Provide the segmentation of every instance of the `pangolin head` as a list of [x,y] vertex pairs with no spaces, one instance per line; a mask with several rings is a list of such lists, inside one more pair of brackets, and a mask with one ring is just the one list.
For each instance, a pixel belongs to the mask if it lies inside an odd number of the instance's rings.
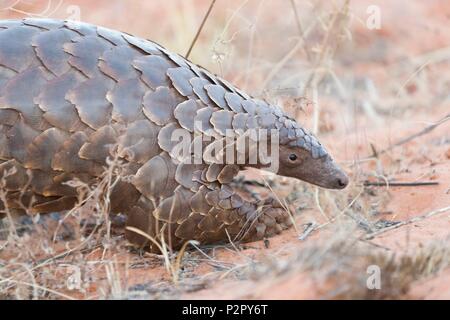
[[348,184],[349,180],[346,174],[337,164],[315,137],[301,128],[298,127],[294,129],[295,133],[291,134],[290,138],[286,139],[281,138],[279,148],[279,159],[278,174],[284,176],[296,178],[321,187],[331,189],[344,189]]

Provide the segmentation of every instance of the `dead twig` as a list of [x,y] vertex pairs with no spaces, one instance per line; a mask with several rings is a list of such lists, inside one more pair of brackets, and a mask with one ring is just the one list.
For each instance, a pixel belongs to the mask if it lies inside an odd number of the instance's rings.
[[392,186],[401,187],[425,186],[435,185],[439,185],[439,182],[434,182],[430,181],[424,182],[378,182],[364,181],[363,185],[365,186],[369,186],[384,187],[384,186],[388,187]]
[[438,121],[426,127],[420,131],[411,135],[400,140],[394,144],[380,151],[376,152],[367,158],[365,159],[376,157],[389,151],[397,147],[407,143],[417,138],[430,132],[435,129],[442,124],[450,120],[450,113]]
[[197,41],[206,22],[215,4],[216,0],[212,0],[210,5],[203,19],[191,44],[185,56],[185,57],[187,60],[194,46]]
[[298,239],[302,241],[304,240],[316,229],[317,225],[315,222],[310,222],[304,225],[304,231],[299,235]]
[[436,215],[442,213],[449,211],[450,211],[450,206],[448,206],[443,208],[428,212],[428,213],[418,216],[412,218],[408,220],[402,221],[396,224],[368,234],[360,238],[363,239],[368,240],[372,239],[377,236],[391,230],[396,229],[409,224],[421,221]]

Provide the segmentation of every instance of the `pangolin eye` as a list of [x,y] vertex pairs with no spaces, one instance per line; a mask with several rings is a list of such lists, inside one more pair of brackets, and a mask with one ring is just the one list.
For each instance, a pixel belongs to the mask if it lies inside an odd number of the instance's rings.
[[289,160],[293,161],[297,160],[297,155],[295,154],[290,154],[289,156]]

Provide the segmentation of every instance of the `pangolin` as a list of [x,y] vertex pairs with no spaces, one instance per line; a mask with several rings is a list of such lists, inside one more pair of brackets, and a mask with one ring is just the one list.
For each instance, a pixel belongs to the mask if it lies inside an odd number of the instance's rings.
[[[140,229],[154,239],[166,241],[175,250],[188,240],[196,240],[203,244],[224,241],[228,239],[247,241],[261,239],[277,234],[291,224],[287,210],[276,200],[247,200],[242,197],[233,182],[239,171],[248,167],[262,168],[262,161],[247,161],[255,151],[238,150],[236,139],[251,140],[245,133],[250,129],[269,129],[278,133],[278,174],[303,180],[321,187],[339,189],[347,185],[348,179],[317,139],[278,107],[252,97],[214,74],[153,42],[99,26],[78,22],[49,19],[24,19],[20,20],[0,20],[0,177],[6,193],[6,203],[0,202],[0,218],[6,209],[20,213],[26,208],[37,214],[71,209],[77,201],[77,190],[65,182],[77,179],[89,184],[99,180],[112,157],[120,162],[120,179],[114,184],[110,197],[110,211],[127,215],[127,225]],[[192,138],[192,145],[201,136],[201,146],[220,152],[196,155],[190,147],[185,158],[174,152],[173,132],[180,132]],[[154,243],[129,229],[125,235],[132,243],[156,250]],[[230,146],[244,161],[219,162],[224,145]]]

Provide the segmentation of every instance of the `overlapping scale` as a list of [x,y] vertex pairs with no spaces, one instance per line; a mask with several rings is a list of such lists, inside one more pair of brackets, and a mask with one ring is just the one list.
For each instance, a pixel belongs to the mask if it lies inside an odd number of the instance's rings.
[[105,76],[99,75],[97,77],[89,79],[83,82],[75,88],[69,91],[66,96],[66,99],[75,105],[77,111],[82,122],[94,129],[98,129],[111,121],[112,104],[107,100],[107,93],[114,88],[114,81]]
[[204,134],[208,136],[210,136],[220,138],[221,136],[214,128],[210,120],[213,114],[216,110],[210,107],[206,107],[197,111],[197,114],[194,120],[195,120],[195,129]]
[[205,86],[211,84],[211,82],[206,79],[198,77],[195,77],[189,80],[192,86],[193,91],[198,98],[205,104],[209,105],[212,102],[208,95],[207,90],[206,92]]
[[66,99],[66,94],[70,91],[79,86],[85,79],[81,73],[77,72],[68,72],[58,77],[47,82],[44,86],[40,94],[34,99],[34,103],[38,104],[39,108],[44,112],[43,116],[51,125],[67,131],[74,131],[83,128],[84,124],[80,120],[79,114],[72,103]]
[[237,165],[233,164],[229,164],[225,166],[217,177],[217,179],[220,183],[225,184],[232,182],[233,178],[237,175],[240,170],[240,167]]
[[90,35],[83,37],[78,37],[71,42],[65,43],[63,47],[66,52],[70,54],[69,63],[90,78],[95,78],[100,72],[99,67],[98,69],[99,58],[106,50],[110,49],[112,45],[105,40],[94,35]]
[[77,21],[71,20],[67,20],[64,22],[64,26],[69,29],[76,32],[81,35],[84,36],[95,35],[96,33],[96,28],[94,25]]
[[148,54],[157,55],[161,54],[161,52],[156,44],[152,43],[152,42],[137,38],[126,34],[122,34],[123,38],[131,45],[143,51]]
[[0,108],[17,110],[29,125],[35,129],[38,130],[43,128],[43,121],[42,117],[43,111],[36,107],[34,100],[34,98],[40,94],[47,82],[51,77],[45,70],[43,67],[31,67],[16,75],[2,88],[0,88]]
[[242,97],[235,93],[226,92],[224,97],[227,103],[229,108],[236,113],[240,113],[244,112],[244,110],[242,106],[242,101],[243,101]]
[[106,96],[107,100],[112,104],[112,117],[115,121],[123,123],[132,123],[143,117],[142,107],[143,105],[143,100],[146,90],[145,85],[138,78],[130,78],[132,79],[121,80],[115,85],[113,90],[109,91]]
[[89,174],[93,176],[99,176],[104,170],[101,165],[97,163],[92,160],[88,160],[80,157],[79,152],[82,146],[86,143],[88,143],[88,137],[84,131],[80,131],[71,135],[70,138],[63,142],[62,146],[53,158],[52,163],[52,168],[55,170],[70,173],[85,173]]
[[35,130],[26,123],[22,117],[7,132],[7,151],[10,156],[15,159],[21,163],[24,163],[27,155],[26,148],[31,144],[35,137],[39,135],[40,131]]
[[161,86],[169,87],[170,80],[166,74],[167,69],[175,66],[169,61],[160,56],[154,55],[150,55],[148,56],[143,56],[138,58],[133,61],[133,66],[142,73],[141,77],[144,82],[151,88],[155,90]]
[[181,103],[175,108],[174,112],[174,116],[182,127],[190,131],[194,131],[194,125],[195,119],[197,115],[197,111],[205,106],[198,100],[188,99],[190,100],[185,101]]
[[[178,150],[174,148],[181,143],[183,142],[177,139],[181,135],[182,138],[184,136],[183,133],[190,137],[190,133],[184,129],[179,126],[177,122],[172,122],[160,129],[158,136],[158,143],[161,149],[167,152],[175,159],[177,155],[174,153]],[[190,145],[185,146],[189,147]]]
[[191,199],[193,192],[186,188],[180,185],[175,190],[173,195],[164,199],[152,214],[158,220],[170,223],[182,223],[189,216],[190,212],[189,199]]
[[139,55],[138,51],[126,45],[114,47],[109,50],[105,51],[100,58],[98,65],[100,70],[107,75],[117,81],[124,80],[132,79],[136,79],[137,75],[137,72],[131,63],[134,59],[138,57]]
[[117,46],[119,46],[127,44],[127,43],[123,37],[121,32],[103,27],[99,26],[97,28],[97,34],[101,37],[114,44]]
[[191,197],[190,202],[191,211],[204,215],[211,209],[211,207],[205,200],[206,195],[209,191],[209,189],[205,186],[201,186],[197,192]]
[[40,59],[47,69],[57,76],[60,76],[69,71],[71,67],[68,61],[70,56],[63,48],[64,44],[69,42],[76,38],[77,34],[67,29],[54,29],[47,32],[43,32],[32,38],[32,44],[35,48],[36,53],[39,59]]
[[177,165],[177,167],[175,175],[175,180],[181,185],[188,189],[193,189],[196,185],[195,181],[193,179],[195,172],[200,170],[203,169],[204,164],[194,164],[189,157],[182,162]]
[[215,111],[212,115],[210,119],[210,123],[213,125],[214,129],[218,132],[223,136],[226,136],[231,134],[233,137],[233,130],[232,123],[234,115],[235,114],[231,111],[223,110],[218,110],[220,111]]
[[0,65],[18,72],[22,72],[31,66],[36,64],[37,60],[33,47],[29,45],[32,41],[33,37],[39,33],[39,29],[28,26],[14,26],[7,29],[0,29]]
[[129,161],[143,164],[161,152],[161,150],[158,145],[158,139],[159,127],[150,121],[146,120],[137,120],[128,126],[126,130],[118,139],[118,152],[119,156]]
[[26,18],[22,20],[24,25],[32,26],[40,28],[49,30],[58,29],[64,26],[64,22],[60,20],[49,19],[43,18]]
[[189,214],[189,215],[178,227],[175,232],[175,235],[179,238],[186,240],[196,240],[199,236],[199,226],[198,226],[200,222],[203,218],[204,216],[196,212],[193,212]]
[[222,86],[210,84],[211,85],[205,85],[204,87],[210,99],[219,107],[226,110],[230,110],[229,109],[228,105],[225,99],[225,95],[226,91],[225,90]]
[[176,120],[174,116],[174,110],[178,104],[182,102],[183,100],[174,89],[163,86],[156,88],[156,91],[149,91],[144,97],[143,103],[144,107],[143,111],[147,117],[158,125],[163,126],[171,122],[175,122]]
[[150,199],[157,199],[161,197],[163,198],[171,195],[178,184],[175,180],[175,175],[176,167],[169,155],[165,151],[159,155],[154,157],[145,163],[137,172],[132,181],[133,185],[145,196]]
[[50,171],[52,168],[52,160],[55,154],[66,140],[69,138],[69,134],[65,131],[55,128],[50,128],[40,134],[34,139],[32,143],[28,145],[27,150],[27,154],[25,158],[24,167],[31,169],[38,169],[46,171]]
[[171,68],[167,69],[167,75],[171,80],[172,84],[179,93],[184,96],[188,97],[193,95],[193,89],[190,80],[194,78],[195,74],[189,69],[185,67],[180,67],[176,68]]
[[102,164],[106,165],[106,159],[112,157],[112,152],[114,148],[117,143],[117,133],[111,125],[107,125],[100,128],[88,137],[88,139],[82,146],[79,151],[79,156],[84,159],[92,160]]

